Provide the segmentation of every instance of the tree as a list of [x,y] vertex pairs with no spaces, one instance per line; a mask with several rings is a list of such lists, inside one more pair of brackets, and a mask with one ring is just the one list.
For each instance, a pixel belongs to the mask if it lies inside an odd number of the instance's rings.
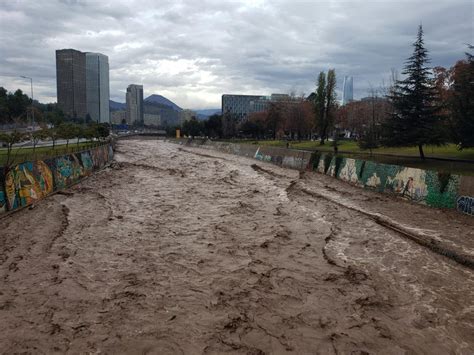
[[8,97],[8,92],[5,88],[1,87],[0,88],[0,124],[9,122],[8,121],[9,116]]
[[24,138],[24,134],[15,130],[10,133],[0,133],[0,142],[3,142],[3,144],[6,144],[7,151],[5,164],[4,165],[4,171],[3,173],[5,177],[14,162],[16,157],[21,148],[17,149],[15,156],[13,156],[13,150],[14,144],[21,142]]
[[326,75],[324,72],[320,72],[318,79],[318,86],[316,92],[314,103],[315,123],[315,127],[320,136],[320,144],[324,145],[325,141],[328,137],[329,131],[331,130],[334,123],[335,109],[337,108],[335,88],[336,88],[336,75],[334,69],[330,69]]
[[42,129],[35,131],[32,133],[33,149],[33,155],[35,155],[35,153],[36,147],[39,142],[40,141],[45,139],[48,138],[49,134],[48,135],[48,130],[44,128],[40,128]]
[[259,139],[265,137],[266,128],[267,124],[266,119],[267,121],[267,112],[263,111],[258,112],[254,112],[248,115],[248,119],[241,124],[240,127],[241,132],[246,136],[249,136],[253,138]]
[[101,139],[105,139],[109,137],[110,133],[110,125],[107,123],[99,123],[97,126],[98,138]]
[[51,127],[53,128],[49,128],[47,132],[48,133],[48,137],[51,138],[53,144],[52,147],[54,151],[56,143],[56,142],[59,137],[59,132],[60,134],[58,127]]
[[215,114],[211,116],[204,122],[204,126],[205,134],[210,137],[221,137],[222,135],[222,116],[217,114]]
[[419,28],[417,38],[413,45],[414,49],[413,55],[407,60],[403,73],[407,77],[403,80],[398,80],[394,88],[393,93],[390,97],[393,107],[393,112],[388,119],[384,127],[384,145],[389,146],[418,146],[420,157],[424,159],[423,145],[430,144],[439,145],[445,143],[445,139],[440,128],[441,118],[439,114],[438,98],[436,92],[433,79],[431,78],[430,69],[426,66],[429,62],[428,53],[424,46],[422,26],[420,24]]
[[369,149],[372,155],[372,149],[379,147],[380,143],[380,127],[381,119],[380,115],[384,113],[380,109],[381,107],[383,111],[385,100],[379,100],[377,90],[371,87],[369,91],[370,95],[370,98],[367,103],[368,103],[369,112],[366,116],[369,118],[363,126],[358,142],[359,147],[362,149]]
[[65,122],[65,118],[64,113],[60,110],[56,108],[49,111],[47,112],[46,117],[46,121],[50,123],[54,126],[57,127],[64,122]]
[[284,119],[282,107],[282,101],[271,101],[268,106],[267,115],[267,126],[268,130],[272,132],[273,139],[277,139],[278,132],[281,128],[282,124],[284,123]]
[[189,121],[185,121],[182,126],[183,134],[185,134],[193,138],[201,134],[203,129],[203,125],[200,123],[194,115]]
[[325,109],[326,87],[326,77],[324,72],[320,72],[318,79],[317,87],[315,96],[314,101],[314,105],[315,123],[314,125],[321,138],[321,144],[324,144],[323,134],[323,130],[325,118]]
[[307,136],[311,133],[313,116],[312,111],[311,103],[306,101],[303,97],[296,97],[292,95],[288,101],[283,102],[283,106],[284,124],[285,131],[292,139],[296,138],[300,140],[305,136]]
[[[238,118],[232,113],[228,111],[227,111],[223,114],[222,119],[222,128],[223,136],[229,138],[235,136],[237,132],[237,128]],[[183,128],[184,130],[184,126],[183,124]]]
[[64,123],[59,126],[57,132],[60,138],[62,138],[66,140],[66,151],[68,148],[69,140],[73,139],[77,137],[78,133],[77,125],[73,123],[69,122],[68,123]]
[[[462,61],[458,61],[452,69],[452,94],[449,100],[449,104],[452,114],[452,121],[454,133],[454,139],[456,139],[456,143],[460,143],[460,148],[474,147],[474,62],[473,55],[466,53],[467,59]],[[473,50],[473,45],[468,47]]]

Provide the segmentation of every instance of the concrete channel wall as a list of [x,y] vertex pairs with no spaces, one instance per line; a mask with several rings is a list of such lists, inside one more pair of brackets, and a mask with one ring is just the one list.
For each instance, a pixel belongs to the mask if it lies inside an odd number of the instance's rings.
[[458,175],[402,166],[378,163],[367,160],[346,158],[327,153],[314,152],[274,147],[211,141],[207,140],[188,140],[182,139],[173,141],[181,144],[219,151],[253,158],[259,160],[269,162],[284,167],[293,169],[314,171],[331,176],[351,184],[383,193],[389,193],[414,202],[423,204],[433,207],[455,209],[460,212],[474,217],[474,177]]
[[5,174],[4,169],[0,167],[0,216],[7,211],[13,211],[32,204],[54,192],[68,187],[76,183],[93,172],[102,168],[113,158],[113,152],[112,145],[108,144],[80,152],[54,157],[46,160],[28,161],[14,166]]

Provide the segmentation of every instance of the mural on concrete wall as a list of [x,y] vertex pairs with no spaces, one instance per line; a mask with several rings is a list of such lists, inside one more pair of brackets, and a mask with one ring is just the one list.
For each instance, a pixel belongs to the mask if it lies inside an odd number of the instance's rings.
[[[43,161],[27,162],[22,163],[15,166],[9,170],[5,177],[2,170],[1,172],[4,182],[0,181],[1,185],[4,189],[0,187],[0,212],[4,212],[7,210],[12,210],[29,205],[53,192],[54,190],[65,188],[78,181],[83,177],[90,174],[95,166],[101,167],[113,157],[113,151],[110,151],[109,146],[102,146],[89,151],[57,157]],[[91,157],[95,155],[96,159],[96,165]]]
[[448,173],[439,173],[435,171],[426,171],[425,181],[427,186],[427,194],[425,197],[425,203],[433,207],[455,208],[459,189],[460,175],[452,175]]
[[359,180],[359,177],[357,171],[356,160],[354,159],[348,158],[344,158],[338,177],[342,180],[353,184],[357,184]]
[[91,152],[91,156],[93,163],[94,169],[98,169],[102,167],[107,163],[109,159],[109,155],[108,148],[107,146],[102,146],[90,151]]
[[317,171],[320,173],[324,174],[329,170],[332,157],[328,154],[323,154],[320,156],[320,160],[319,163],[317,167]]
[[[264,154],[262,149],[259,147],[256,152],[254,156],[255,159],[263,161],[270,162],[272,161],[272,156],[267,154]],[[274,159],[275,164],[277,162],[275,158]]]
[[457,200],[457,204],[456,206],[458,211],[469,215],[474,216],[474,197],[466,196],[460,196]]
[[[379,192],[392,193],[409,200],[429,205],[434,207],[455,208],[464,213],[474,216],[474,198],[469,196],[474,194],[474,178],[467,176],[460,176],[419,169],[349,158],[335,157],[330,153],[324,153],[316,152],[312,153],[278,148],[264,147],[205,141],[204,146],[209,149],[213,149],[239,155],[246,155],[262,161],[272,162],[277,165],[298,169],[307,169],[330,175],[355,185],[375,190]],[[97,162],[93,156],[94,166]]]
[[53,175],[48,165],[42,161],[37,161],[35,162],[26,162],[13,167],[7,174],[5,178],[5,184],[6,200],[9,211],[10,210],[31,204],[49,194],[53,191],[54,187],[53,180]]
[[416,201],[423,201],[427,194],[427,186],[425,180],[426,171],[424,170],[412,168],[407,168],[391,165],[391,173],[396,173],[393,175],[388,175],[386,179],[386,183],[383,191],[395,193],[405,198]]
[[306,154],[302,152],[295,156],[291,156],[283,155],[282,158],[282,166],[294,169],[304,169],[308,164],[310,160],[310,153],[306,153]]
[[3,168],[0,168],[0,213],[6,211],[6,197],[4,191]]
[[[82,152],[80,155],[81,163],[83,168],[83,172],[85,175],[89,175],[92,172],[93,168],[93,164],[89,151],[85,151],[87,152]],[[112,159],[113,155],[113,151],[110,155],[110,151],[109,154],[109,160]],[[113,149],[111,148],[113,147],[109,146],[110,149]]]
[[55,162],[56,167],[55,168],[55,181],[57,189],[63,189],[72,184],[76,181],[75,176],[77,173],[78,168],[74,166],[74,161],[69,154],[65,156],[58,157]]

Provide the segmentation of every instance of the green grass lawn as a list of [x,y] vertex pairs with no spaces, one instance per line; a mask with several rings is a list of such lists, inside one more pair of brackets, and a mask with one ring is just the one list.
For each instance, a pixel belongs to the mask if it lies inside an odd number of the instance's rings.
[[[444,146],[424,146],[424,152],[426,157],[434,157],[458,159],[473,160],[474,162],[474,148],[464,149],[460,151],[457,148],[455,144],[448,144]],[[397,147],[395,148],[383,147],[371,150],[373,154],[387,154],[399,156],[411,156],[418,157],[419,155],[418,147]],[[325,145],[321,146],[318,141],[290,141],[290,147],[296,149],[326,151],[333,151],[332,142],[327,142]],[[370,154],[370,150],[364,150],[360,149],[356,141],[344,140],[339,142],[338,147],[338,151],[345,152],[363,154]],[[264,140],[260,141],[246,140],[233,141],[235,142],[256,144],[259,145],[264,145],[286,147],[287,141],[279,140]]]
[[[464,149],[460,152],[454,144],[448,144],[444,146],[424,146],[424,153],[427,158],[433,157],[438,158],[472,160],[473,162],[444,161],[427,159],[423,161],[419,157],[418,147],[398,147],[396,148],[382,147],[372,150],[372,156],[369,150],[361,150],[356,141],[348,140],[343,140],[339,142],[338,149],[339,153],[343,156],[375,161],[382,163],[407,166],[442,171],[448,171],[452,173],[468,175],[474,175],[474,148]],[[332,142],[327,142],[325,145],[321,146],[318,141],[290,141],[290,147],[294,149],[328,152],[334,152]],[[235,143],[241,143],[282,147],[286,147],[287,141],[281,140],[264,140],[260,141],[250,140],[234,140]]]
[[[63,155],[80,151],[85,150],[93,146],[97,146],[97,142],[82,142],[78,144],[74,143],[70,143],[67,148],[65,144],[56,146],[53,150],[52,146],[44,147],[37,147],[33,153],[33,148],[30,147],[26,148],[14,148],[12,152],[12,157],[14,157],[14,163],[17,164],[26,161],[42,160],[59,155]],[[4,166],[6,162],[7,158],[7,148],[0,148],[0,167]]]

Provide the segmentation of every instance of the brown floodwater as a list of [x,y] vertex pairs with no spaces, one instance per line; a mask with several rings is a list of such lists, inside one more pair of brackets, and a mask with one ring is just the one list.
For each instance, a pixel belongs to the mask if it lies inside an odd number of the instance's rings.
[[436,210],[350,186],[323,175],[288,170],[246,158],[154,140],[126,140],[119,143],[112,165],[65,192],[51,196],[30,209],[25,209],[0,220],[0,352],[20,353],[241,354],[471,354],[474,348],[474,275],[472,270],[430,250],[377,223],[366,215],[344,206],[356,206],[372,213],[379,213],[409,228],[432,235],[471,256],[474,249],[474,219],[452,211]]

